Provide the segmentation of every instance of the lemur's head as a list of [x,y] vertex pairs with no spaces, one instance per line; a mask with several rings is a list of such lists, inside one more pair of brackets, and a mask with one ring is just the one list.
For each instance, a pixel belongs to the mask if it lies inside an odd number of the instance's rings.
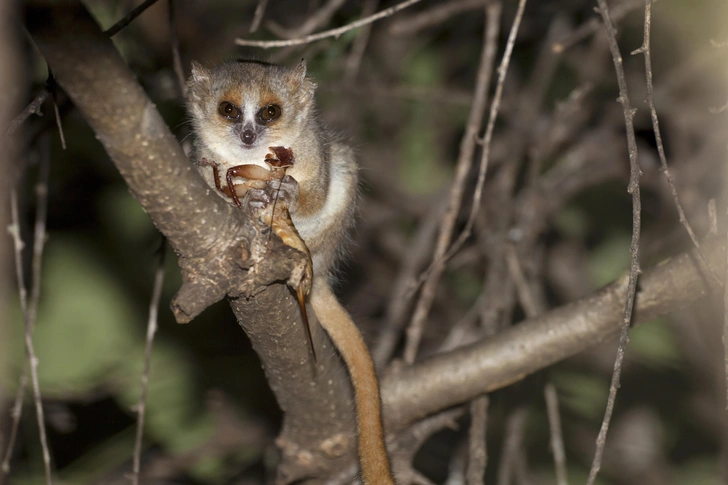
[[316,84],[306,75],[306,64],[303,60],[298,66],[292,69],[259,61],[239,60],[224,63],[208,70],[193,60],[191,77],[188,82],[188,107],[198,137],[204,145],[229,160],[248,158],[260,149],[267,151],[269,146],[292,146],[291,138],[304,131],[303,126],[312,114]]

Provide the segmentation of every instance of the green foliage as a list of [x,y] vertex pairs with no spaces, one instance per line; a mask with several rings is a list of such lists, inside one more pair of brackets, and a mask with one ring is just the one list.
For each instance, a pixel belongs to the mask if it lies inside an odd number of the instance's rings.
[[651,367],[655,370],[670,369],[678,369],[682,361],[679,346],[673,329],[663,317],[646,324],[640,325],[630,330],[629,353],[641,364]]
[[551,374],[552,381],[557,388],[561,405],[570,412],[589,420],[599,419],[603,413],[609,390],[609,382],[598,376],[584,372],[569,370],[559,370]]
[[619,278],[628,268],[630,257],[629,246],[630,248],[630,236],[627,234],[617,232],[613,233],[593,250],[590,255],[588,268],[592,281],[598,286],[605,285]]
[[149,218],[140,205],[130,194],[126,186],[115,185],[102,193],[99,202],[99,209],[102,215],[101,222],[105,224],[110,232],[127,244],[133,242],[137,244],[148,236],[152,225]]
[[[401,161],[399,168],[400,186],[404,189],[416,194],[432,193],[442,187],[451,176],[443,166],[440,134],[439,130],[441,118],[438,114],[438,109],[434,104],[422,102],[409,102],[404,113],[399,114],[403,119],[400,145]],[[430,50],[423,50],[410,58],[403,70],[406,84],[417,87],[434,87],[442,83],[438,74],[442,71],[439,64],[441,60]]]
[[[146,316],[135,309],[131,301],[110,272],[106,271],[83,244],[71,239],[54,238],[50,240],[45,253],[42,298],[33,339],[39,363],[38,369],[41,391],[45,399],[71,400],[84,398],[103,388],[117,398],[122,408],[131,410],[137,404],[140,393],[140,379],[144,363],[144,336],[142,331]],[[165,340],[157,340],[154,349],[147,401],[146,440],[159,442],[171,451],[181,453],[201,446],[212,434],[212,418],[197,407],[197,390],[193,379],[195,374],[188,357]],[[21,369],[25,359],[20,309],[16,305],[11,311],[14,344],[10,347],[15,370]],[[128,444],[128,438],[119,437],[110,440],[95,452],[105,456],[104,448],[120,453],[121,443]],[[7,375],[6,384],[11,388],[18,380]],[[86,473],[84,466],[72,467],[72,473]],[[90,467],[98,468],[100,463],[86,456]],[[129,446],[120,456],[128,458],[132,454]],[[106,467],[114,464],[105,460]]]
[[[33,340],[40,363],[38,369],[41,388],[47,398],[66,398],[70,395],[83,395],[107,382],[109,375],[117,371],[135,345],[133,334],[129,330],[129,324],[140,319],[142,315],[136,315],[129,301],[112,278],[84,248],[68,240],[50,239],[45,255],[41,302]],[[24,358],[24,345],[21,325],[14,325],[16,344],[11,347],[14,361],[20,365]],[[12,321],[19,322],[23,321],[16,306]]]
[[471,305],[476,300],[482,289],[482,280],[478,278],[476,274],[466,271],[456,271],[458,272],[447,273],[448,285],[461,302]]
[[589,225],[587,215],[582,208],[574,205],[567,205],[566,207],[559,211],[556,216],[555,223],[558,230],[566,236],[573,238],[583,238],[587,233]]
[[680,484],[701,485],[715,485],[719,483],[716,478],[716,470],[720,469],[720,465],[715,458],[701,457],[690,461],[674,468],[672,472],[674,479],[674,483]]

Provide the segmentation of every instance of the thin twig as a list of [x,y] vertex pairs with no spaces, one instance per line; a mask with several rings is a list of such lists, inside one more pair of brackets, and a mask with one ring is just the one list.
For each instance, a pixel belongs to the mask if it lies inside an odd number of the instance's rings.
[[[408,427],[407,431],[399,434],[393,448],[392,461],[396,463],[408,464],[399,469],[403,478],[397,483],[414,483],[432,484],[432,482],[423,477],[409,465],[414,462],[416,453],[428,439],[438,432],[446,428],[453,430],[458,429],[458,420],[465,412],[465,406],[458,406],[444,411],[438,412],[419,421]],[[347,484],[353,483],[349,480]]]
[[[445,266],[446,254],[460,209],[466,180],[472,166],[477,134],[480,129],[494,62],[501,8],[501,2],[494,2],[486,7],[486,26],[484,34],[483,47],[473,103],[465,133],[461,141],[460,151],[454,179],[449,198],[448,208],[443,218],[432,264],[425,274],[427,275],[408,330],[404,356],[405,362],[413,363],[424,328],[424,322],[433,302],[436,288]],[[490,131],[492,138],[492,127],[500,102],[502,87],[518,29],[525,7],[526,0],[521,0],[513,22],[504,54],[499,70],[499,78],[490,112],[486,134]],[[482,159],[471,214],[472,219],[478,211],[473,207],[479,204],[486,173],[488,159],[486,155]]]
[[[21,307],[25,322],[28,322],[28,299],[22,260],[22,253],[24,246],[20,233],[20,227],[17,197],[17,193],[14,189],[10,195],[11,219],[11,224],[8,228],[8,232],[12,238],[14,243],[14,256],[16,276]],[[14,446],[23,409],[23,400],[27,383],[27,369],[25,366],[20,378],[12,414],[12,422],[10,435],[2,465],[2,471],[6,474],[10,472],[10,460]]]
[[714,198],[709,199],[707,206],[709,226],[708,235],[717,236],[718,234],[718,226],[717,215],[716,202]]
[[[44,415],[37,371],[38,361],[34,348],[32,338],[40,295],[40,280],[42,265],[42,256],[45,243],[45,232],[47,216],[47,201],[49,170],[50,162],[49,156],[45,156],[41,162],[39,170],[38,182],[36,186],[36,197],[37,201],[32,263],[32,283],[30,299],[28,302],[25,278],[22,268],[22,253],[24,245],[20,236],[17,194],[14,189],[11,193],[11,204],[12,224],[10,230],[13,237],[16,261],[16,272],[22,308],[24,315],[24,337],[30,368],[32,387],[43,457],[46,481],[46,485],[52,485],[52,478],[50,456],[47,440]],[[16,429],[11,431],[12,440],[8,445],[5,458],[2,466],[4,471],[9,472],[9,460],[17,433]],[[25,390],[26,375],[25,370],[21,377],[18,392],[22,408],[22,396]],[[14,416],[13,427],[17,428],[20,418],[21,411],[17,411],[17,421]],[[16,395],[16,404],[19,399]]]
[[11,418],[12,420],[10,434],[8,439],[7,446],[0,470],[6,475],[11,471],[10,463],[19,428],[19,424],[22,416],[23,403],[25,391],[27,387],[27,369],[25,366],[20,378],[18,388],[11,413]]
[[467,456],[468,448],[466,443],[462,443],[453,453],[448,465],[448,472],[446,481],[443,482],[443,485],[465,485],[466,481],[466,476]]
[[48,79],[46,83],[48,89],[52,95],[52,99],[55,119],[56,125],[58,130],[62,148],[64,151],[67,149],[63,127],[57,101],[57,95],[58,89],[55,79],[49,65],[48,68],[48,73],[49,71]]
[[177,34],[177,27],[175,17],[175,0],[168,0],[168,16],[170,35],[170,43],[172,52],[173,64],[178,83],[179,92],[182,96],[182,98],[186,98],[187,94],[187,87],[180,52],[179,38]]
[[556,485],[568,485],[566,469],[566,460],[561,425],[561,420],[559,410],[558,397],[555,386],[551,383],[547,383],[544,389],[545,398],[547,409],[547,413],[550,431],[550,445],[554,460],[556,479]]
[[728,111],[728,102],[726,102],[726,103],[720,106],[715,107],[711,107],[707,110],[712,114],[720,114],[726,111]]
[[555,111],[546,131],[529,151],[529,156],[532,162],[529,167],[527,183],[533,185],[542,185],[541,179],[543,162],[553,155],[558,148],[562,146],[575,135],[575,131],[580,128],[586,115],[585,100],[592,91],[594,86],[590,83],[586,83],[577,87],[563,100],[557,101]]
[[484,482],[484,476],[487,463],[486,428],[489,398],[485,395],[472,400],[470,407],[471,423],[469,433],[469,447],[467,471],[467,485],[482,485]]
[[28,295],[23,268],[22,255],[25,246],[20,233],[20,227],[17,192],[13,190],[10,195],[11,219],[11,224],[8,228],[8,232],[12,238],[14,243],[15,264],[16,276],[18,287],[21,309],[25,319],[28,315]]
[[[561,53],[565,50],[575,45],[598,31],[602,25],[599,19],[594,17],[577,28],[567,36],[552,45],[553,52],[557,53]],[[611,17],[614,21],[620,20],[640,6],[641,0],[634,0],[630,1],[626,1],[614,7]]]
[[329,23],[337,11],[342,7],[346,0],[328,0],[328,2],[316,11],[309,15],[301,25],[296,28],[285,27],[273,22],[268,22],[267,27],[276,35],[288,39],[298,38],[310,34],[319,28]]
[[345,26],[296,39],[269,41],[260,41],[241,39],[239,38],[235,40],[235,44],[241,46],[261,47],[265,49],[275,47],[282,47],[306,44],[330,37],[336,38],[349,31],[372,23],[376,21],[390,16],[422,0],[406,0],[401,3],[370,16],[359,20]]
[[145,10],[157,2],[157,0],[147,0],[135,8],[131,11],[123,18],[116,23],[111,27],[104,32],[108,37],[112,37],[122,30],[128,25],[137,17],[142,14]]
[[265,12],[267,6],[268,0],[258,0],[258,2],[250,28],[249,33],[253,33],[256,32],[260,25]]
[[410,307],[412,294],[410,288],[416,280],[419,272],[428,260],[431,252],[432,242],[437,233],[438,221],[445,205],[442,200],[432,204],[432,217],[423,217],[416,230],[410,239],[408,245],[409,250],[401,258],[399,271],[392,286],[391,295],[385,314],[385,324],[381,329],[379,337],[372,351],[372,356],[376,366],[380,369],[389,362],[401,338],[402,330],[407,323],[407,313]]
[[[519,95],[519,107],[510,122],[514,129],[510,138],[513,148],[507,151],[510,162],[504,171],[509,177],[500,176],[505,184],[497,189],[495,206],[504,208],[497,211],[488,224],[489,233],[494,231],[498,237],[489,236],[484,240],[494,240],[498,242],[497,246],[487,253],[494,258],[506,258],[508,275],[492,274],[489,267],[486,281],[496,283],[490,286],[488,298],[493,299],[492,291],[501,292],[499,280],[507,279],[511,282],[523,310],[530,319],[541,313],[547,308],[542,278],[544,267],[544,243],[541,237],[548,224],[550,193],[545,193],[542,188],[543,165],[549,151],[555,151],[568,135],[569,127],[581,126],[580,117],[573,112],[569,113],[563,108],[566,102],[558,103],[555,111],[548,122],[539,119],[540,107],[557,69],[560,58],[549,49],[554,39],[561,36],[568,28],[568,23],[563,15],[557,15],[551,22],[535,64],[529,75],[529,81]],[[531,140],[523,140],[525,133],[521,127],[540,127],[545,125],[549,127],[545,129],[536,128]],[[522,189],[518,189],[516,184],[520,173],[524,174]]]
[[50,171],[50,159],[49,146],[47,149],[39,166],[38,181],[35,188],[36,202],[36,208],[33,245],[32,262],[31,266],[32,276],[30,299],[28,307],[28,320],[30,324],[30,331],[33,332],[37,316],[37,310],[40,298],[42,263],[42,258],[46,241],[46,230],[47,224],[48,186]]
[[25,343],[30,365],[30,369],[34,402],[36,410],[36,417],[39,429],[39,433],[44,465],[45,475],[47,485],[52,485],[53,482],[52,477],[50,455],[45,426],[45,421],[37,369],[39,361],[36,355],[28,323],[26,323],[25,336]]
[[449,2],[439,3],[434,5],[430,8],[422,11],[407,18],[402,19],[392,24],[388,29],[388,33],[395,35],[416,35],[419,31],[431,26],[440,25],[452,17],[461,13],[483,7],[494,0],[450,0]]
[[448,251],[448,258],[458,251],[460,247],[470,235],[479,211],[488,167],[495,124],[502,99],[503,88],[516,38],[527,0],[521,0],[513,22],[501,63],[498,68],[498,78],[486,128],[485,134],[482,140],[482,152],[478,175],[469,217],[462,232],[456,241]]
[[55,119],[58,130],[62,148],[63,150],[67,149],[64,132],[62,125],[61,118],[59,110],[58,105],[55,99],[53,101],[53,106]]
[[520,261],[519,261],[516,249],[512,243],[506,243],[504,247],[505,258],[512,281],[513,280],[519,300],[526,316],[530,318],[536,317],[540,312],[536,304],[532,293],[527,281]]
[[160,250],[159,262],[155,274],[152,296],[149,308],[149,313],[146,337],[145,352],[145,361],[143,373],[141,377],[141,392],[139,401],[136,407],[137,415],[137,423],[135,443],[133,459],[133,466],[132,481],[133,485],[138,485],[140,472],[143,432],[145,417],[146,400],[148,388],[153,343],[158,324],[158,312],[164,280],[164,266],[166,250],[166,240],[162,242]]
[[[442,264],[456,254],[472,233],[472,229],[479,212],[489,163],[492,138],[502,96],[503,88],[515,41],[525,8],[526,0],[521,0],[512,25],[501,62],[498,68],[498,78],[492,104],[490,110],[485,134],[482,139],[474,139],[474,143],[480,143],[483,147],[479,168],[478,176],[468,219],[463,230],[455,241],[445,253],[434,259],[432,264],[422,275],[420,282],[429,279],[435,271],[436,266]],[[454,217],[456,217],[459,210],[460,199]],[[446,245],[452,240],[450,233]],[[456,182],[458,172],[456,168]],[[451,224],[454,228],[454,219]],[[492,4],[487,8],[491,8]]]
[[[473,226],[479,222],[477,238],[483,246],[484,253],[488,255],[489,264],[486,272],[483,297],[486,303],[481,308],[479,319],[484,335],[493,335],[511,324],[516,300],[516,285],[506,264],[506,244],[517,243],[522,247],[519,253],[537,256],[535,228],[531,224],[523,221],[526,217],[516,196],[517,182],[533,136],[523,129],[537,125],[544,96],[556,69],[556,57],[547,50],[548,43],[562,28],[563,20],[558,16],[551,23],[547,36],[529,76],[529,80],[520,92],[517,104],[509,120],[510,129],[504,133],[508,161],[490,182],[489,197],[489,206],[495,209],[480,217],[480,199],[485,187],[475,191],[480,193],[472,204],[469,222],[456,242],[449,250],[448,257],[455,254],[466,241]],[[529,185],[528,181],[522,197],[535,196],[538,188]],[[492,142],[488,142],[482,154],[481,168],[485,167],[484,161],[489,157]],[[545,305],[533,298],[531,307],[535,313]],[[533,286],[527,291],[535,297],[539,291],[534,280]],[[535,271],[537,264],[534,259],[531,272]],[[481,183],[485,182],[483,172],[481,172]]]
[[691,226],[683,209],[675,184],[668,167],[657,114],[654,100],[653,81],[653,74],[651,60],[650,40],[651,28],[651,8],[653,0],[645,0],[644,38],[643,45],[630,54],[635,55],[641,53],[644,55],[646,76],[646,100],[649,106],[652,124],[662,171],[668,183],[679,217],[679,221],[684,227],[697,251],[697,254],[701,261],[705,269],[706,267],[715,284],[719,286],[721,283],[720,278],[713,272],[700,248],[699,242]]
[[29,116],[33,114],[40,116],[44,114],[40,111],[40,107],[50,94],[50,91],[46,88],[33,99],[24,110],[13,119],[8,126],[5,132],[5,138],[10,137]]
[[[25,245],[21,238],[18,205],[17,192],[13,190],[10,197],[12,222],[8,229],[14,241],[15,269],[20,301],[25,325],[30,327],[31,334],[34,329],[40,293],[40,280],[42,264],[42,257],[45,240],[47,213],[47,186],[49,174],[49,164],[45,157],[40,166],[39,181],[36,187],[36,216],[35,220],[32,265],[32,283],[30,303],[28,301],[28,293],[22,261],[22,253]],[[19,382],[12,413],[12,421],[10,435],[1,468],[4,473],[10,473],[10,461],[17,436],[20,421],[22,416],[24,395],[27,387],[27,376],[28,368],[24,367]]]
[[[362,60],[367,47],[371,31],[371,24],[362,28],[355,38],[350,52],[346,60],[346,64],[344,78],[344,83],[349,85],[353,84],[359,72]],[[366,18],[375,12],[379,4],[379,0],[366,0],[362,12],[362,17]]]
[[434,485],[436,484],[416,470],[412,469],[411,472],[411,485]]
[[471,109],[461,143],[453,182],[450,191],[447,208],[441,219],[439,232],[432,262],[427,270],[423,287],[407,332],[404,354],[405,363],[413,363],[417,352],[424,328],[424,322],[434,299],[436,286],[444,267],[443,257],[450,242],[462,201],[467,177],[471,170],[478,135],[487,104],[488,89],[492,76],[498,39],[502,6],[501,2],[495,2],[485,7],[486,19],[484,28],[483,43]]
[[497,485],[511,485],[514,468],[518,461],[518,456],[521,451],[526,422],[528,416],[528,412],[527,408],[521,407],[512,412],[508,418],[506,423],[503,449],[499,465],[497,481]]
[[[50,455],[47,441],[44,416],[37,372],[38,360],[35,355],[32,341],[32,337],[37,317],[37,311],[40,299],[42,264],[42,258],[46,241],[48,186],[50,171],[50,154],[48,146],[39,166],[38,181],[35,188],[36,196],[36,208],[32,262],[31,266],[32,274],[31,290],[25,332],[26,345],[30,364],[32,385],[41,444],[43,451],[44,464],[47,484],[52,485]],[[59,115],[56,108],[56,120],[62,140],[64,139]]]
[[622,104],[625,123],[630,167],[630,179],[627,192],[632,195],[633,214],[632,223],[632,235],[630,247],[631,258],[629,280],[622,320],[622,324],[612,378],[604,418],[596,442],[596,450],[588,478],[587,485],[593,485],[600,468],[607,434],[619,386],[623,359],[626,347],[629,341],[629,330],[632,318],[637,282],[641,270],[639,260],[639,243],[641,224],[641,204],[639,179],[641,175],[638,159],[638,151],[634,129],[633,120],[636,110],[632,108],[629,98],[627,85],[623,67],[623,63],[616,37],[616,29],[610,17],[606,0],[597,0],[599,6],[598,10],[603,20],[606,30],[609,46],[613,59],[620,94],[618,101]]

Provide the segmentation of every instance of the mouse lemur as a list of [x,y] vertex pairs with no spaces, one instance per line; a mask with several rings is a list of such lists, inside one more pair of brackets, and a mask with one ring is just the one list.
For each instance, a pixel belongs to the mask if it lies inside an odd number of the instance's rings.
[[[188,84],[188,109],[192,118],[195,139],[192,161],[212,160],[223,173],[235,166],[250,164],[268,169],[265,160],[270,147],[289,147],[295,156],[295,164],[286,172],[299,183],[298,199],[291,206],[290,214],[296,228],[311,253],[313,264],[313,285],[310,296],[310,303],[317,318],[341,354],[351,376],[355,396],[359,459],[364,483],[368,485],[383,485],[394,484],[383,434],[379,385],[371,357],[358,329],[331,291],[328,279],[353,222],[357,191],[357,167],[352,150],[321,124],[316,115],[314,97],[316,85],[306,74],[305,61],[292,69],[256,61],[232,61],[207,69],[193,62],[191,77]],[[198,169],[210,186],[217,187],[210,164],[201,164]]]

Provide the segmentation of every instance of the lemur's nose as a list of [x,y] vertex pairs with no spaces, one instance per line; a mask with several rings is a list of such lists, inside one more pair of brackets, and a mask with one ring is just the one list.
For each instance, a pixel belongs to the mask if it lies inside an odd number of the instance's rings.
[[255,142],[256,138],[256,133],[250,129],[246,129],[241,133],[240,137],[242,142],[246,145],[251,145]]

